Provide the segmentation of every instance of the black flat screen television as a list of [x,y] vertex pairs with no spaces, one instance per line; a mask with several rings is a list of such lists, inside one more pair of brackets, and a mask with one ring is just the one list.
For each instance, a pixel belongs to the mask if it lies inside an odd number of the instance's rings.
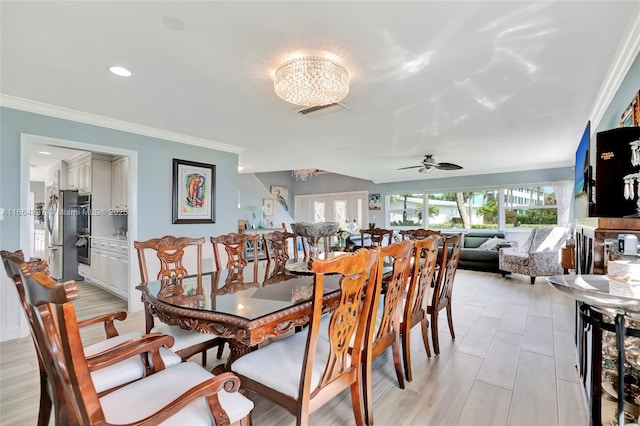
[[590,121],[588,121],[577,149],[576,151],[575,168],[574,205],[574,217],[577,218],[589,217],[593,210],[592,187],[592,168],[590,164]]

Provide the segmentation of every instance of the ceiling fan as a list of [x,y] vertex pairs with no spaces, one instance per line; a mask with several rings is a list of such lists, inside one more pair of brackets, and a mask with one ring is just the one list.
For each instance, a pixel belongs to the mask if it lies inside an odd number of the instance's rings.
[[456,164],[443,162],[441,163],[436,162],[432,155],[425,155],[425,156],[420,165],[404,167],[397,169],[398,170],[410,169],[415,168],[420,168],[418,171],[421,173],[428,173],[434,169],[447,170],[458,170],[464,168]]

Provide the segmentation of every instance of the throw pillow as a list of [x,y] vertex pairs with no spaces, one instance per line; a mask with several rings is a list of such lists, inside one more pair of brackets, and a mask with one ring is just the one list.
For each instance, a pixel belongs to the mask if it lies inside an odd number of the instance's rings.
[[496,237],[492,237],[483,243],[477,248],[480,248],[490,250],[498,250],[500,245],[501,244],[506,242],[507,240],[503,238]]

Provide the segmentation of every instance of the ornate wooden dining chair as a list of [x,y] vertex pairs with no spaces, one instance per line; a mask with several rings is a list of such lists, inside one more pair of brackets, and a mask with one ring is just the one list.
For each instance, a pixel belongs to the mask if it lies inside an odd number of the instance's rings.
[[[393,236],[393,230],[389,229],[374,228],[374,229],[360,229],[361,239],[361,243],[362,247],[372,247],[381,246],[386,238],[388,245],[392,244]],[[369,244],[365,246],[365,236],[368,236]]]
[[427,311],[429,291],[434,280],[437,261],[439,236],[436,232],[423,239],[416,239],[412,264],[412,271],[405,301],[402,323],[400,330],[403,352],[403,361],[406,381],[412,381],[412,377],[410,353],[410,337],[411,329],[418,324],[421,324],[423,342],[427,356],[431,357],[431,352],[429,347],[428,330],[429,325]]
[[290,259],[289,248],[289,243],[291,242],[293,257],[294,261],[297,262],[299,256],[296,242],[298,235],[284,231],[275,231],[263,235],[266,254],[269,261],[278,262],[286,261]]
[[[253,403],[238,392],[240,381],[230,372],[216,377],[194,362],[183,362],[166,369],[159,348],[170,346],[173,340],[170,336],[155,334],[153,341],[130,341],[119,346],[107,356],[99,354],[91,362],[85,358],[79,332],[79,327],[73,302],[79,296],[75,282],[58,283],[40,272],[22,276],[29,309],[33,317],[34,331],[42,352],[47,358],[45,365],[48,374],[60,388],[64,395],[67,416],[61,424],[78,425],[135,424],[210,425],[228,425],[234,421],[248,426]],[[133,356],[143,356],[151,359],[149,376],[122,387],[102,397],[98,395],[90,371],[91,367],[109,365]]]
[[[400,330],[402,315],[402,303],[406,291],[414,244],[412,240],[380,247],[378,262],[377,277],[381,278],[376,282],[374,303],[377,307],[375,319],[375,326],[369,330],[373,337],[368,339],[372,342],[371,357],[364,357],[364,363],[370,362],[390,347],[392,348],[392,355],[399,387],[404,390],[404,380],[400,350]],[[365,390],[365,417],[369,424],[373,424],[373,399],[371,393],[370,377],[365,374],[363,386]],[[391,272],[383,274],[383,267],[391,263]],[[365,365],[364,371],[370,371],[371,367]]]
[[[219,236],[210,238],[213,248],[214,257],[217,271],[226,268],[235,268],[247,265],[247,260],[244,254],[245,248],[248,244],[252,249],[254,262],[258,262],[258,247],[261,234],[247,234],[229,233]],[[224,246],[227,256],[227,262],[225,266],[222,265],[218,245]]]
[[461,246],[464,234],[460,233],[455,235],[441,237],[442,243],[442,254],[438,266],[437,276],[433,292],[431,301],[427,308],[427,312],[430,317],[431,329],[434,351],[437,356],[440,352],[438,334],[438,315],[439,311],[446,308],[448,324],[451,336],[455,340],[455,334],[453,326],[452,309],[451,302],[453,285],[459,261]]
[[407,239],[420,240],[424,239],[431,235],[440,235],[441,231],[437,230],[428,229],[420,228],[410,230],[402,230],[398,232],[401,234],[403,240]]
[[[313,299],[313,310],[308,328],[289,337],[275,341],[236,360],[230,368],[239,375],[244,386],[262,395],[285,408],[297,417],[297,425],[306,425],[310,414],[339,394],[346,388],[350,388],[356,425],[363,425],[365,421],[363,411],[362,390],[361,357],[371,356],[371,345],[364,339],[375,292],[365,290],[369,276],[376,277],[378,252],[374,250],[361,250],[355,253],[340,256],[327,260],[313,260],[311,268],[314,273]],[[328,323],[328,339],[319,339],[323,307],[324,285],[327,274],[341,274],[339,279],[341,294],[339,302],[331,314]],[[349,345],[351,340],[355,343],[351,354]]]
[[[93,360],[98,353],[104,358],[109,351],[124,342],[141,339],[142,333],[132,333],[119,335],[114,325],[114,320],[124,320],[126,316],[126,311],[118,311],[84,320],[78,322],[78,327],[82,328],[91,325],[103,324],[108,338],[104,341],[82,347],[89,362],[91,374],[98,395],[103,395],[123,385],[140,379],[148,373],[149,365],[137,355],[112,365],[97,369],[93,368]],[[65,409],[60,411],[60,407],[64,407],[64,396],[59,387],[54,381],[49,379],[45,365],[50,361],[42,351],[36,337],[34,319],[33,315],[29,307],[23,283],[23,277],[35,273],[42,273],[49,276],[49,268],[47,262],[41,259],[32,259],[25,263],[23,259],[23,252],[19,250],[13,253],[4,250],[0,252],[8,276],[14,283],[28,322],[30,331],[35,347],[39,365],[40,379],[40,407],[38,425],[48,425],[51,414],[52,401],[58,401],[53,405],[56,410],[53,415],[58,425],[66,415]],[[181,358],[168,349],[162,348],[160,353],[166,366],[170,366],[181,362]]]
[[[183,262],[185,247],[196,246],[197,255],[196,262],[198,275],[202,276],[202,247],[205,241],[203,237],[199,238],[177,237],[168,235],[161,238],[156,238],[144,241],[134,241],[134,247],[137,251],[142,284],[147,284],[150,280],[147,268],[146,251],[149,250],[155,252],[159,261],[159,269],[156,275],[157,280],[170,280],[175,279],[179,280],[189,274]],[[218,347],[217,358],[221,358],[224,346],[225,339],[208,334],[185,330],[176,325],[172,325],[163,323],[155,324],[155,317],[149,306],[145,305],[145,324],[147,333],[158,332],[172,336],[176,340],[172,349],[186,361],[196,353],[202,353],[202,363],[206,366],[206,351],[211,348]]]

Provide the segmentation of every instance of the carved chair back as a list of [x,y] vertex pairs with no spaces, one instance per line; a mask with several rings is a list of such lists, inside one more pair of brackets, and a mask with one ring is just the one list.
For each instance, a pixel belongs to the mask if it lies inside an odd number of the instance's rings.
[[361,236],[361,243],[364,248],[365,242],[365,236],[369,236],[370,243],[369,247],[381,246],[385,238],[387,239],[387,243],[388,245],[392,244],[393,234],[393,230],[389,229],[373,228],[375,229],[364,229],[360,230]]
[[[404,388],[404,381],[399,349],[402,312],[402,303],[408,282],[414,242],[409,240],[399,243],[395,243],[379,248],[378,269],[377,276],[382,276],[385,265],[390,263],[392,268],[390,274],[384,274],[381,285],[376,286],[373,305],[377,308],[377,321],[374,316],[369,320],[376,323],[375,329],[371,328],[369,332],[373,332],[372,345],[372,358],[375,358],[391,346],[396,375],[400,388]],[[371,423],[373,412],[372,399],[369,393],[365,391],[365,416]]]
[[[183,263],[184,253],[185,248],[189,246],[196,246],[197,250],[197,274],[200,278],[202,274],[202,247],[205,241],[203,237],[199,238],[179,237],[168,235],[161,238],[156,238],[144,241],[134,241],[134,247],[137,253],[142,284],[146,284],[150,281],[146,257],[145,255],[147,250],[154,251],[159,261],[159,269],[155,279],[166,281],[177,279],[176,286],[181,286],[180,279],[190,274],[189,273]],[[145,307],[145,314],[146,332],[149,333],[154,326],[154,317],[147,307]]]
[[[34,317],[29,306],[26,295],[20,272],[21,265],[26,265],[33,273],[38,272],[49,275],[49,268],[47,262],[41,259],[34,259],[25,264],[24,259],[24,255],[21,249],[14,252],[3,250],[0,253],[7,275],[15,285],[22,307],[27,317],[30,333],[35,347],[38,360],[40,379],[40,406],[38,418],[38,425],[43,426],[48,425],[51,413],[52,404],[55,400],[55,406],[59,407],[62,400],[62,394],[54,381],[50,380],[45,365],[51,362],[47,354],[43,352],[38,341],[35,330]],[[56,413],[56,419],[60,418]]]
[[412,264],[412,270],[406,297],[401,329],[401,333],[403,349],[403,360],[406,380],[411,382],[412,376],[410,354],[410,336],[411,330],[417,323],[422,323],[422,332],[423,342],[427,355],[431,357],[427,333],[428,326],[427,315],[427,306],[429,291],[434,280],[437,263],[439,234],[433,234],[425,238],[415,240]]
[[289,242],[291,241],[293,255],[294,261],[298,262],[298,250],[296,242],[297,236],[296,234],[284,231],[275,231],[264,235],[263,236],[266,254],[269,261],[280,262],[286,261],[290,259],[289,250]]
[[[377,261],[380,249],[362,250],[325,260],[313,259],[309,265],[314,277],[311,295],[305,295],[304,300],[311,300],[309,327],[304,331],[289,337],[275,341],[236,360],[231,367],[237,373],[246,388],[259,393],[283,407],[296,416],[298,425],[306,425],[310,414],[350,387],[356,425],[364,425],[362,375],[363,357],[371,358],[371,342],[365,339],[371,335],[369,327],[375,293],[375,288],[379,286]],[[287,388],[283,390],[281,369],[265,370],[264,366],[272,363],[291,369],[289,377],[295,381],[285,380]],[[332,301],[330,307],[326,305],[325,286],[340,286],[339,299]],[[323,316],[328,309],[331,313]]]
[[[363,389],[361,368],[363,368],[362,357],[371,359],[371,345],[369,328],[371,315],[375,315],[373,308],[376,291],[364,291],[367,287],[372,288],[379,285],[380,272],[377,263],[379,256],[379,250],[359,250],[352,254],[347,254],[327,260],[314,260],[311,265],[311,269],[314,273],[313,310],[307,341],[306,352],[298,398],[299,403],[308,408],[311,400],[327,401],[331,397],[336,396],[342,389],[351,386],[353,401],[354,384]],[[323,293],[325,274],[341,274],[339,281],[341,290],[340,299],[328,322],[327,335],[329,340],[330,354],[318,388],[312,390],[310,385],[314,369],[314,363],[323,310]],[[361,408],[353,406],[357,424],[363,424],[358,418],[362,415]],[[376,284],[370,287],[366,284],[373,280]],[[353,350],[349,347],[353,341]],[[342,384],[338,389],[337,382]]]
[[453,284],[458,265],[463,238],[463,234],[461,233],[455,235],[442,237],[442,252],[438,267],[437,276],[431,301],[427,309],[431,319],[432,336],[434,349],[435,354],[439,354],[438,321],[438,312],[446,307],[449,328],[452,338],[455,338],[453,325],[451,301]]
[[418,228],[419,229],[407,230],[403,230],[399,232],[402,236],[402,240],[408,239],[419,240],[425,239],[431,235],[440,235],[441,231],[437,230]]
[[[68,415],[63,424],[78,425],[99,425],[108,424],[101,400],[92,381],[89,362],[85,357],[79,331],[79,326],[73,302],[79,297],[75,281],[58,283],[40,272],[23,276],[29,307],[34,316],[35,331],[39,340],[52,362],[48,363],[47,368],[50,375],[54,376],[64,393]],[[174,415],[189,403],[212,393],[206,391],[204,386],[190,389],[182,395],[146,418],[150,424],[159,424]],[[153,349],[143,342],[134,342],[130,349],[123,348],[119,355],[120,359],[149,351],[155,371],[164,369],[164,363],[158,351],[159,347],[171,345],[173,341],[171,337],[155,335],[158,339]],[[216,394],[208,402],[217,424],[229,424],[228,418],[222,410]],[[206,382],[208,389],[214,388],[212,381],[222,382],[230,377],[221,376]],[[235,385],[226,387],[232,391],[237,389],[239,382],[235,379]],[[219,383],[218,390],[224,385]],[[113,406],[109,411],[116,411]],[[23,265],[22,270],[27,271]]]
[[[254,262],[258,262],[258,247],[260,236],[259,234],[247,234],[230,233],[210,238],[213,248],[216,269],[220,270],[223,268],[236,268],[247,265],[247,260],[244,255],[244,249],[247,244],[252,245],[253,258]],[[227,256],[227,261],[226,266],[222,266],[218,245],[224,246]]]

